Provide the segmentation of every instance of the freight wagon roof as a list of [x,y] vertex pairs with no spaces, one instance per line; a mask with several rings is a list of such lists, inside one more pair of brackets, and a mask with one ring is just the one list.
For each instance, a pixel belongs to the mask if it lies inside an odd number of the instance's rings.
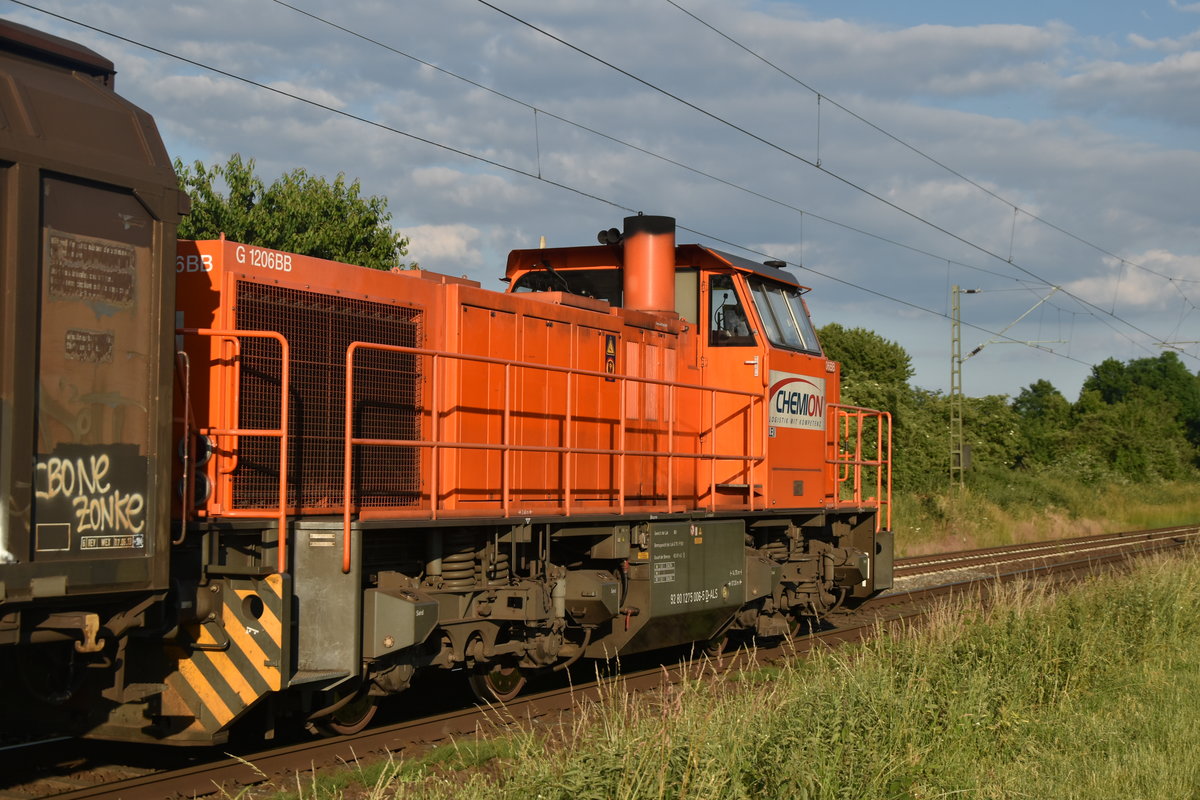
[[89,48],[74,42],[10,21],[0,20],[0,49],[19,55],[103,78],[105,85],[112,87],[115,68],[112,62]]
[[112,62],[84,46],[11,22],[0,22],[0,74],[8,89],[0,92],[0,114],[7,122],[0,125],[0,146],[5,160],[26,164],[33,168],[134,190],[155,218],[175,224],[181,211],[188,207],[186,195],[181,192],[169,157],[152,116],[112,91],[115,72]]

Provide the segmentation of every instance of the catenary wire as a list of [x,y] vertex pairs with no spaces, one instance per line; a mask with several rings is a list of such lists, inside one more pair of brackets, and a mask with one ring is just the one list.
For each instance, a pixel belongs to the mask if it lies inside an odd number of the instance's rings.
[[948,261],[958,266],[1018,282],[1019,278],[955,260],[862,228],[821,215],[664,155],[605,132],[570,119],[515,97],[497,89],[425,60],[321,16],[300,8],[283,0],[270,0],[274,3],[323,24],[453,78],[532,111],[603,139],[702,177],[795,212],[857,234],[940,261]]
[[[540,114],[703,177],[796,212],[861,235],[941,261],[1020,283],[1019,278],[943,257],[912,245],[820,215],[658,153],[554,113],[489,86],[410,54],[386,43],[281,0],[271,1],[311,19],[480,89],[531,110],[536,117]],[[871,293],[899,302],[907,302],[869,289]],[[1120,335],[1135,346],[1140,346],[1136,341],[1114,329]],[[816,274],[824,274],[800,264],[801,268],[809,269]],[[740,245],[728,243],[732,246],[754,252]],[[929,310],[913,303],[914,309]],[[844,281],[838,281],[849,286],[858,285]],[[1055,304],[1049,304],[1061,311],[1066,311]],[[541,178],[540,166],[536,177]]]
[[[861,235],[935,259],[1018,282],[1020,279],[973,265],[951,260],[917,247],[820,215],[702,170],[553,113],[484,84],[414,56],[378,40],[281,0],[271,0],[276,4],[294,11],[304,16],[406,58],[533,111],[534,115],[542,114],[571,126],[677,167],[796,212]],[[1134,346],[1148,352],[1152,351],[1101,319],[1100,321]],[[601,62],[639,81],[636,77],[606,62]],[[1044,285],[1052,285],[1040,277],[1033,276]],[[1113,314],[1114,319],[1125,322]],[[1142,332],[1153,339],[1152,334]],[[496,8],[489,3],[483,4]],[[536,177],[541,175],[540,168]],[[1011,258],[1006,262],[1012,264]]]
[[[625,76],[632,80],[713,120],[804,164],[922,224],[981,253],[1008,264],[1047,286],[1056,285],[1022,265],[941,226],[857,183],[783,146],[755,133],[600,57],[486,0],[475,1],[581,55]],[[1155,343],[1165,343],[1162,338],[1117,315],[1114,310],[1109,311],[1061,287],[1061,291],[1081,305],[1123,324]]]
[[1037,214],[1029,211],[927,153],[835,100],[786,70],[673,0],[664,0],[670,5],[700,24],[777,72],[815,95],[819,103],[823,100],[872,129],[954,176],[1013,209],[1013,228],[1014,232],[1018,213],[1022,214],[1102,254],[1131,267],[1163,279],[1181,295],[1186,307],[1181,313],[1180,323],[1193,310],[1200,310],[1181,288],[1180,283],[1200,283],[1200,280],[1182,278],[1168,275],[1118,255],[1104,247],[1071,232]]
[[[22,0],[10,0],[12,3],[158,54],[318,109],[432,146],[436,148],[562,189],[631,214],[636,212],[632,208],[571,185],[549,179],[519,168],[351,113],[308,98],[205,63],[39,7]],[[799,268],[833,281],[890,301],[936,316],[948,319],[946,314],[815,269],[797,264]],[[680,226],[680,228],[713,241],[764,257],[771,257],[766,253],[700,230]],[[978,324],[963,322],[964,326],[1017,343],[1025,343],[1010,337],[996,333]],[[1051,354],[1090,367],[1095,365],[1049,348],[1032,346]]]
[[884,136],[945,171],[1013,209],[1014,214],[1018,212],[1100,253],[1128,264],[1133,267],[1171,282],[1200,283],[1200,279],[1187,279],[1170,276],[1129,260],[1022,207],[956,169],[950,166],[849,108],[784,69],[772,61],[673,0],[664,0],[671,6],[777,72],[815,95],[822,101],[831,105]]
[[[677,167],[796,212],[836,226],[940,261],[945,260],[956,265],[1019,282],[1020,279],[980,267],[951,260],[917,247],[820,215],[702,170],[553,113],[469,78],[414,56],[378,40],[281,0],[271,0],[276,4],[294,11],[304,16],[406,58],[533,111],[534,115],[541,114]],[[1153,352],[1118,330],[1112,329],[1135,346],[1149,352]],[[757,252],[739,245],[726,243],[753,252]],[[1050,285],[1040,277],[1036,279],[1043,284]],[[540,168],[534,177],[541,178]],[[612,67],[625,74],[630,74],[618,68]],[[493,8],[490,3],[483,3]]]

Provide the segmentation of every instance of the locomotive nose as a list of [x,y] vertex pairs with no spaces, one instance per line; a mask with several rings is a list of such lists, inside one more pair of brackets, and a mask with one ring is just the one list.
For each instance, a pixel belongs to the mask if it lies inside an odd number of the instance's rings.
[[623,242],[624,262],[624,308],[652,312],[670,312],[675,310],[675,235],[676,221],[672,216],[637,216],[625,217]]

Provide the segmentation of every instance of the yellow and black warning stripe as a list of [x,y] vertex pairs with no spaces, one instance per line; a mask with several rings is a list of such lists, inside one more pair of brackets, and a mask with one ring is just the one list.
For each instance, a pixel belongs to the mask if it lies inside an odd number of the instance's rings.
[[206,732],[213,733],[225,727],[265,695],[283,688],[283,638],[290,592],[286,575],[274,574],[261,578],[231,578],[223,580],[221,618],[197,626],[193,634],[194,647],[179,651],[176,669],[166,683]]

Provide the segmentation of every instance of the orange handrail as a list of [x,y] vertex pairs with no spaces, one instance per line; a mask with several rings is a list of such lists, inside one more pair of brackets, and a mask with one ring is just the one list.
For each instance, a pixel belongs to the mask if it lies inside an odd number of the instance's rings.
[[[287,341],[283,334],[273,331],[259,331],[228,329],[194,328],[180,328],[175,332],[179,335],[192,335],[226,339],[236,344],[240,338],[252,338],[273,339],[279,343],[281,352],[280,391],[280,427],[276,429],[245,429],[234,427],[225,428],[207,427],[196,431],[215,436],[259,436],[280,438],[279,492],[279,510],[269,515],[260,511],[227,509],[222,515],[229,517],[254,518],[276,518],[278,523],[277,572],[282,573],[287,572],[287,497],[288,427],[289,349]],[[232,406],[226,419],[237,419],[240,397],[235,395]],[[241,359],[239,346],[235,359]],[[236,392],[237,380],[231,382]],[[219,490],[214,484],[214,492]]]
[[[710,453],[672,453],[675,434],[674,408],[668,412],[667,451],[629,451],[624,449],[626,430],[625,384],[629,382],[667,387],[672,393],[678,388],[718,394],[741,396],[749,399],[747,426],[748,433],[760,429],[765,434],[765,400],[760,392],[718,388],[658,379],[619,375],[603,372],[420,348],[356,341],[347,348],[345,386],[343,502],[343,572],[350,570],[350,539],[352,499],[353,449],[354,445],[424,447],[431,449],[431,472],[430,519],[437,519],[440,512],[438,502],[440,454],[442,449],[498,451],[502,452],[501,509],[503,518],[513,517],[509,495],[511,452],[557,453],[567,456],[564,471],[563,514],[571,512],[571,455],[609,455],[618,458],[618,513],[625,510],[625,456],[666,458],[668,467],[667,511],[674,509],[671,465],[676,458],[707,459],[715,466],[716,461],[742,461],[752,477],[755,464],[766,462],[765,452],[719,454],[715,452],[715,436],[710,436]],[[572,447],[570,401],[568,396],[567,425],[563,433],[564,446],[514,444],[510,442],[511,369],[533,369],[567,376],[569,389],[572,377],[594,377],[617,381],[619,401],[618,449]],[[353,437],[353,406],[354,356],[360,349],[431,357],[431,413],[434,426],[431,439],[374,439]],[[446,359],[505,367],[505,391],[500,442],[450,442],[439,439],[437,428],[441,407],[439,365]],[[715,508],[715,473],[710,482],[710,508]],[[756,510],[752,485],[748,497],[749,510]],[[764,436],[758,436],[757,447],[764,448]],[[753,449],[756,443],[748,437],[746,449]],[[760,425],[754,424],[756,406]]]
[[[832,414],[827,423],[827,463],[833,472],[828,501],[832,507],[873,506],[883,513],[876,515],[876,531],[891,528],[892,484],[892,418],[889,412],[839,404],[830,404],[826,407]],[[863,469],[873,474],[874,496],[863,498]],[[864,454],[864,437],[870,429],[870,420],[874,420],[874,453]],[[841,493],[848,487],[850,497],[844,500]],[[853,445],[847,449],[847,442]]]

